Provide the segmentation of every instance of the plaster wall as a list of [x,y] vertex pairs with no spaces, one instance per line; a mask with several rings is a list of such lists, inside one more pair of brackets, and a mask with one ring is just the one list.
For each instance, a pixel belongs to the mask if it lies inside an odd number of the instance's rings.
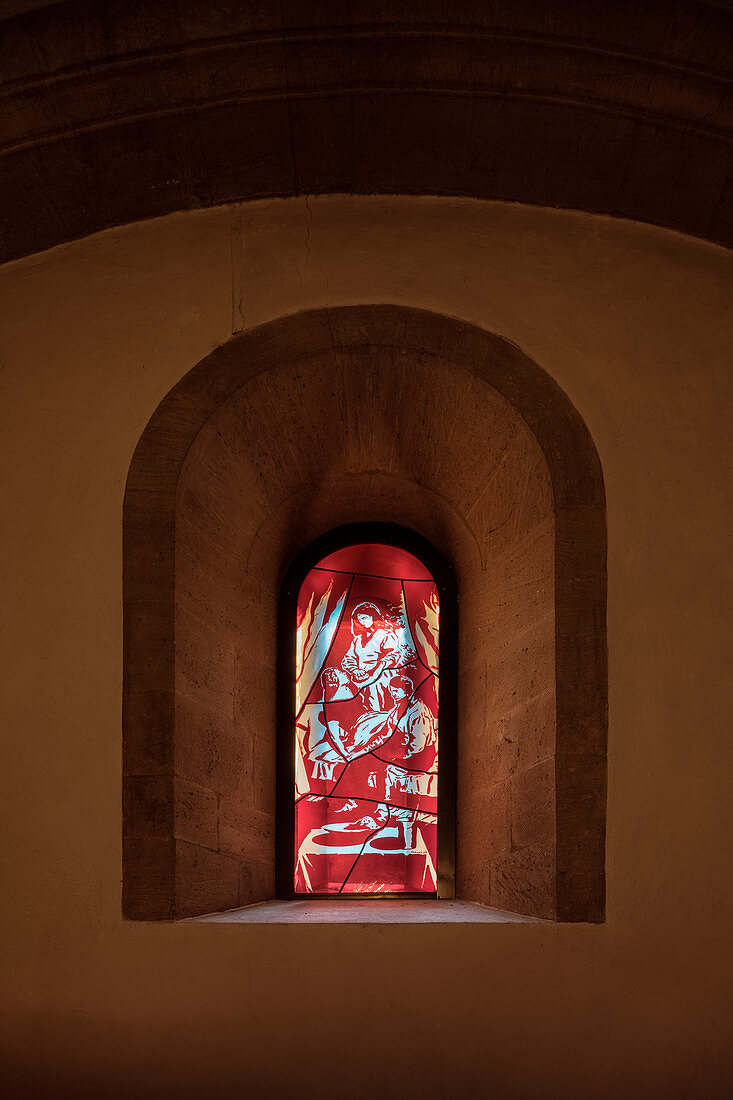
[[[554,1097],[721,1097],[729,1094],[729,863],[727,574],[729,454],[730,253],[675,233],[588,215],[463,200],[331,197],[268,202],[180,215],[109,231],[1,268],[2,301],[4,564],[8,611],[3,648],[6,748],[0,777],[6,882],[2,933],[5,1073],[19,1095],[89,1096],[294,1096],[337,1081],[342,1095]],[[608,498],[610,706],[606,924],[599,925],[254,926],[123,922],[120,915],[121,515],[125,479],[135,445],[156,404],[189,368],[236,331],[304,308],[389,301],[462,317],[515,342],[554,377],[587,422],[603,464]]]

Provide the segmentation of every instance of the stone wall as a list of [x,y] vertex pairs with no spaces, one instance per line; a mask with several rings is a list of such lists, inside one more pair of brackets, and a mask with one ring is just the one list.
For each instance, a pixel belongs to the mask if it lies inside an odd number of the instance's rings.
[[[440,198],[309,198],[173,216],[113,230],[0,268],[3,380],[2,485],[6,632],[2,639],[5,752],[1,772],[5,898],[2,915],[3,1087],[7,1096],[202,1097],[297,1096],[320,1075],[326,1041],[330,1080],[351,1083],[354,1100],[366,1100],[385,1088],[434,1100],[454,1095],[608,1100],[728,1096],[731,1082],[730,981],[721,962],[730,953],[731,880],[726,842],[730,816],[729,613],[730,261],[726,250],[671,232],[573,212]],[[186,373],[243,326],[249,329],[303,310],[391,302],[461,319],[510,341],[552,376],[585,421],[602,460],[608,504],[609,716],[606,922],[601,924],[238,926],[121,918],[122,506],[132,454],[156,407]],[[143,766],[154,775],[167,747],[147,736]],[[231,228],[241,223],[244,248],[233,279]],[[156,586],[138,592],[140,604],[168,596]],[[154,724],[168,728],[164,697]]]
[[[125,564],[126,592],[137,591],[136,570],[161,569],[160,592],[174,588],[173,602],[151,608],[169,637],[160,686],[173,691],[166,810],[160,810],[161,777],[129,772],[128,786],[151,796],[148,856],[137,806],[127,849],[125,911],[130,916],[187,916],[273,897],[274,884],[277,600],[285,567],[310,540],[346,522],[387,521],[410,527],[430,539],[447,559],[457,579],[460,609],[456,886],[459,897],[548,918],[602,919],[604,900],[605,759],[604,514],[598,460],[569,403],[538,368],[496,337],[434,315],[389,306],[298,315],[233,340],[200,364],[160,407],[141,442],[130,475],[126,520],[132,548],[152,530],[137,503],[141,478],[158,495],[163,511],[175,499],[175,553],[132,555]],[[138,665],[145,690],[158,653],[139,629],[133,600],[127,614],[128,693],[137,696]],[[565,676],[556,677],[556,602],[561,621],[590,620],[589,649],[572,633],[561,642]],[[560,568],[556,560],[555,503],[573,524],[573,552]],[[556,699],[568,689],[565,721],[556,740]],[[527,421],[553,446],[550,466]],[[151,858],[150,887],[141,889],[141,867]],[[593,727],[594,745],[577,740],[577,729]],[[142,716],[126,710],[125,733]],[[174,873],[165,877],[159,864],[173,859]],[[554,765],[558,743],[563,747],[562,767]],[[576,801],[577,775],[587,786]],[[129,732],[134,746],[142,739],[138,728]],[[157,911],[152,896],[162,889]]]

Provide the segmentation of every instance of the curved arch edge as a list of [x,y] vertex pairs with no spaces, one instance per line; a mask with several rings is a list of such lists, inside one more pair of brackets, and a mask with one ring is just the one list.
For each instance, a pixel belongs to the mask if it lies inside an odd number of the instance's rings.
[[124,503],[124,678],[123,911],[132,919],[169,919],[181,914],[176,894],[179,854],[176,835],[175,750],[175,506],[181,469],[198,433],[217,408],[240,387],[263,372],[325,350],[387,346],[426,352],[475,374],[505,398],[530,428],[547,462],[554,498],[555,530],[555,624],[556,746],[555,750],[556,882],[555,920],[602,922],[605,914],[605,825],[607,724],[606,571],[605,499],[600,461],[584,421],[551,377],[508,341],[462,321],[425,311],[386,304],[310,311],[286,317],[235,336],[192,369],[161,403],[142,435],[130,468]]

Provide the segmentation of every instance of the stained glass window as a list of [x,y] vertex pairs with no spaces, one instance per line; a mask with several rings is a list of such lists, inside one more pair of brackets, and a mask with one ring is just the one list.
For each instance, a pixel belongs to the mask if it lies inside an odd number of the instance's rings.
[[376,543],[364,543],[336,551],[321,559],[302,581],[297,602],[295,733],[295,894],[333,894],[436,893],[438,781],[438,670],[439,600],[436,582],[421,561],[403,548]]

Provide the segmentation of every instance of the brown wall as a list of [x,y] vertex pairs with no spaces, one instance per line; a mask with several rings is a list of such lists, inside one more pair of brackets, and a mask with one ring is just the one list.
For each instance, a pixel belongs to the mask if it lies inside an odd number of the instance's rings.
[[[454,569],[461,606],[459,660],[457,892],[466,898],[552,919],[558,912],[555,893],[555,538],[551,478],[541,448],[518,412],[474,371],[492,375],[492,358],[508,354],[499,342],[450,339],[451,323],[429,314],[361,310],[306,313],[231,344],[198,368],[196,375],[240,378],[240,387],[208,419],[190,447],[178,482],[175,533],[175,778],[173,796],[176,857],[176,916],[186,916],[272,898],[274,887],[275,783],[275,670],[277,599],[285,567],[313,538],[346,522],[382,521],[404,524],[433,540]],[[140,895],[134,878],[125,912],[142,917],[169,913],[166,888],[155,911],[149,890]],[[159,818],[153,811],[149,832],[153,866],[158,866]],[[150,667],[144,639],[132,662]],[[428,353],[429,345],[443,342],[447,360]],[[130,781],[145,791],[149,775]],[[141,857],[136,833],[132,863]],[[136,705],[127,723],[139,720]]]
[[[8,878],[5,911],[6,1060],[23,1096],[36,1081],[52,1095],[124,1094],[132,1081],[136,1095],[296,1095],[306,1081],[346,1081],[345,1095],[370,1096],[389,1087],[426,1096],[588,1097],[723,1097],[729,1090],[726,959],[731,895],[723,842],[728,819],[725,598],[729,254],[673,233],[582,215],[459,200],[335,199],[259,203],[245,210],[180,215],[100,235],[3,268],[4,457],[10,626],[3,655],[9,736],[2,775]],[[586,420],[602,460],[608,497],[610,694],[607,923],[603,925],[263,926],[140,924],[120,920],[121,510],[125,479],[136,442],[157,403],[189,368],[238,328],[313,306],[392,301],[463,317],[515,342],[554,377]],[[231,227],[242,214],[244,252],[231,254]]]
[[4,24],[0,46],[0,253],[3,262],[117,225],[210,205],[297,194],[404,194],[453,195],[611,214],[683,231],[728,246],[733,242],[733,203],[726,176],[732,114],[729,67],[733,41],[729,6],[720,0],[552,0],[360,0],[269,0],[221,5],[187,0],[68,0]]

